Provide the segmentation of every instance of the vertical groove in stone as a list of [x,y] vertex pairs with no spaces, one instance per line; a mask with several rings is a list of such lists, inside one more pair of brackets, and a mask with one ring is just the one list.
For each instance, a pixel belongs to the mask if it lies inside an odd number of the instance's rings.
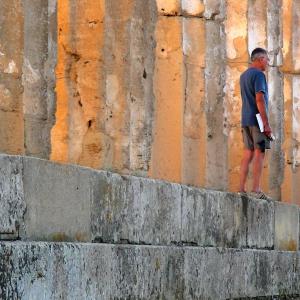
[[228,152],[227,143],[228,139],[224,127],[224,103],[225,69],[225,58],[226,40],[224,32],[224,25],[223,21],[224,17],[224,3],[222,0],[212,2],[206,1],[205,14],[206,18],[210,18],[206,22],[206,51],[205,88],[206,115],[207,137],[206,166],[206,186],[210,188],[214,188],[222,190],[226,190],[228,186]]
[[67,71],[68,67],[68,57],[67,50],[69,49],[70,21],[68,17],[70,14],[70,5],[69,1],[64,1],[58,0],[57,5],[57,28],[58,26],[57,35],[58,33],[57,42],[58,42],[57,51],[56,82],[56,90],[57,96],[56,103],[55,124],[51,131],[51,154],[50,159],[61,162],[68,162],[68,99],[69,95],[67,85],[70,78]]
[[250,54],[253,50],[253,49],[257,47],[261,47],[266,49],[267,45],[266,33],[267,29],[267,0],[248,0],[248,49]]
[[69,119],[70,145],[69,156],[74,160],[80,164],[89,166],[95,168],[100,168],[103,157],[103,134],[101,131],[100,120],[104,118],[104,114],[102,108],[104,102],[102,97],[103,89],[101,84],[103,81],[103,53],[104,27],[105,5],[104,0],[95,2],[90,0],[85,3],[81,1],[77,1],[76,13],[78,19],[74,27],[74,52],[72,55],[72,65],[70,71],[70,76],[74,81],[70,91],[71,97],[69,102],[70,114]]
[[270,163],[269,172],[269,192],[274,200],[281,200],[281,186],[283,182],[284,172],[284,154],[282,150],[282,146],[284,138],[284,111],[283,88],[283,77],[278,67],[282,64],[281,51],[283,43],[282,38],[281,10],[282,2],[281,0],[274,1],[272,0],[268,0],[267,21],[268,50],[270,59],[270,65],[268,73],[269,95],[269,114],[271,127],[276,138],[276,140],[272,143],[269,158]]
[[300,173],[299,169],[300,165],[300,88],[299,90],[300,84],[300,76],[296,74],[293,78],[293,97],[292,101],[293,105],[292,134],[293,143],[292,156],[293,181],[292,183],[293,185],[292,202],[295,203],[300,204],[299,196],[300,194]]
[[180,182],[181,178],[182,159],[183,111],[183,85],[182,66],[183,62],[182,47],[182,18],[175,17],[169,18],[170,17],[159,16],[156,26],[155,38],[157,43],[156,50],[155,70],[154,77],[155,105],[154,132],[152,148],[151,166],[149,173],[151,177],[164,179],[172,181]]
[[284,100],[284,141],[283,146],[285,162],[284,175],[284,181],[282,185],[282,201],[292,202],[293,178],[293,160],[292,156],[293,148],[292,126],[293,118],[293,102],[292,100],[293,76],[285,73],[284,78],[283,88]]
[[293,68],[295,72],[295,73],[299,74],[300,72],[300,37],[299,39],[300,33],[300,2],[296,0],[293,0],[292,9],[292,15],[293,19],[292,28],[292,54]]
[[59,0],[48,0],[48,53],[47,60],[45,64],[45,77],[47,81],[47,126],[46,130],[47,136],[47,143],[46,148],[47,158],[50,158],[51,152],[51,131],[55,123],[56,103],[56,74],[55,70],[57,65],[57,53],[58,47],[57,43],[58,39],[58,31],[57,2]]
[[130,77],[128,96],[128,105],[130,113],[130,138],[129,136],[130,150],[129,157],[130,163],[129,167],[132,172],[140,174],[145,174],[149,169],[151,154],[153,113],[154,105],[153,80],[155,60],[155,43],[154,39],[157,10],[155,3],[151,0],[145,1],[136,1],[130,27],[130,56],[129,61],[130,69],[129,73]]
[[[241,1],[237,2],[233,1],[227,1],[225,28],[226,36],[227,63],[226,70],[225,103],[225,109],[224,113],[225,117],[225,123],[226,127],[224,129],[228,138],[228,174],[229,190],[235,191],[239,190],[240,165],[243,153],[243,145],[241,131],[241,110],[242,102],[240,92],[239,78],[242,72],[246,70],[248,65],[247,24],[247,1]],[[239,23],[239,27],[235,25]]]
[[289,0],[282,0],[282,24],[283,46],[282,50],[283,56],[283,64],[281,68],[282,72],[291,72],[293,68],[292,63],[292,34],[293,24],[292,26],[293,18],[293,14],[292,9],[293,1]]
[[52,159],[60,161],[66,161],[81,164],[92,167],[99,168],[102,155],[102,139],[99,120],[102,116],[101,106],[102,102],[102,72],[101,70],[102,62],[104,3],[104,0],[96,3],[91,1],[84,3],[81,1],[59,1],[59,12],[58,16],[59,34],[59,43],[58,54],[59,60],[57,68],[57,97],[56,124],[52,131]]
[[205,57],[205,23],[203,19],[197,18],[183,18],[183,46],[185,78],[184,86],[185,86],[184,100],[183,131],[182,167],[182,183],[199,186],[204,186],[205,182],[205,167],[206,149],[205,99],[204,94],[205,86],[204,79]]
[[121,0],[123,1],[105,1],[105,20],[104,27],[105,31],[104,44],[104,66],[105,70],[104,81],[105,87],[104,92],[105,96],[105,117],[101,120],[105,135],[105,149],[103,167],[128,172],[130,165],[129,159],[130,147],[130,114],[128,104],[128,99],[130,66],[130,26],[133,15],[134,1]]
[[[48,73],[51,76],[48,68],[54,68],[56,60],[55,53],[49,53],[49,51],[55,51],[56,46],[52,47],[56,40],[49,40],[49,21],[48,17],[55,19],[55,3],[42,0],[34,1],[23,0],[24,12],[24,52],[23,75],[23,83],[24,89],[23,100],[25,136],[25,151],[26,155],[36,156],[42,158],[48,158],[50,151],[50,131],[53,121],[54,92],[50,87],[54,88],[53,82],[54,80],[48,77]],[[51,23],[52,35],[56,31],[55,24]],[[50,62],[50,57],[55,61]],[[49,49],[49,42],[52,43]],[[48,13],[52,14],[49,17]]]
[[283,79],[281,74],[277,67],[269,67],[268,75],[269,93],[269,114],[270,122],[273,133],[276,138],[271,144],[271,150],[269,154],[269,192],[274,200],[281,200],[281,186],[283,182],[284,170],[284,155],[282,150],[283,138],[284,138],[283,133],[284,108],[283,95],[282,96],[283,84]]
[[22,79],[22,74],[24,38],[23,34],[24,30],[24,18],[22,2],[17,0],[1,0],[0,5],[0,89],[0,151],[12,154],[24,154],[24,138],[23,115],[23,105],[22,100],[23,92]]

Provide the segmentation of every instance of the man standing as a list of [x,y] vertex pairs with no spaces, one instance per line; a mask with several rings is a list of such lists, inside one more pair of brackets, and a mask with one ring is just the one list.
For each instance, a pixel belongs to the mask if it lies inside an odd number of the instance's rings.
[[[268,55],[266,50],[261,48],[255,48],[251,54],[251,64],[247,70],[241,75],[240,80],[242,103],[242,119],[241,121],[244,146],[245,147],[241,164],[240,185],[240,193],[246,193],[245,186],[250,164],[253,159],[253,184],[251,196],[261,199],[270,199],[260,190],[260,182],[265,154],[265,150],[270,148],[270,141],[272,133],[268,119],[268,88],[265,75],[263,72],[267,68],[269,60]],[[261,132],[259,128],[256,116],[259,112],[263,123],[264,132]]]

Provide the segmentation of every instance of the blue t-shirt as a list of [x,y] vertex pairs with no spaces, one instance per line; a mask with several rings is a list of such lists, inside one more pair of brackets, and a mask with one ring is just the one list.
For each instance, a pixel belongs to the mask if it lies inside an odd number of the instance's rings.
[[256,114],[259,113],[256,102],[256,93],[261,92],[264,94],[265,105],[266,107],[266,112],[268,112],[268,88],[265,76],[263,72],[255,68],[250,67],[243,73],[240,78],[240,82],[242,102],[242,116],[241,121],[242,127],[247,126],[253,126],[258,125],[256,117]]

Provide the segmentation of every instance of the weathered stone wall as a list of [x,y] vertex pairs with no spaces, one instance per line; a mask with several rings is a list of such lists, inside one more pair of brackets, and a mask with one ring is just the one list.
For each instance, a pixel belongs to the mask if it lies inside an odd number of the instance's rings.
[[[240,160],[243,149],[240,131],[240,108],[239,75],[247,68],[250,52],[257,46],[266,47],[270,53],[271,65],[267,73],[270,90],[270,117],[276,139],[264,165],[263,189],[270,192],[274,199],[295,203],[299,203],[299,124],[300,43],[300,2],[296,0],[263,0],[259,1],[209,0],[144,0],[96,1],[62,0],[56,1],[5,1],[1,1],[1,12],[0,55],[0,111],[1,115],[0,148],[3,152],[21,153],[98,168],[162,179],[200,186],[234,191],[238,189]],[[56,78],[57,102],[54,90],[55,81],[53,72],[56,61],[56,25],[58,36]]]
[[207,190],[146,178],[121,175],[74,165],[61,164],[26,156],[0,155],[0,299],[44,300],[53,299],[196,299],[202,300],[241,299],[300,299],[299,206],[273,201],[259,200],[226,192]]
[[282,300],[291,299],[298,300],[300,293],[300,271],[299,264],[300,252],[282,252],[263,250],[245,250],[195,247],[168,247],[160,246],[65,243],[21,242],[16,243],[2,242],[0,246],[0,265],[1,277],[0,298],[5,299],[15,299],[30,300],[34,299],[47,300],[97,299],[101,300],[118,299],[160,299],[189,300],[258,299],[275,299]]
[[54,123],[56,102],[54,90],[55,86],[56,44],[57,21],[56,16],[56,0],[38,0],[34,1],[22,0],[3,0],[0,4],[0,111],[1,118],[0,145],[1,152],[16,154],[22,153],[39,157],[48,158],[51,146],[50,133]]
[[272,249],[290,251],[299,251],[299,220],[300,210],[297,206],[279,202],[254,199],[227,192],[213,191],[189,187],[183,185],[145,178],[123,175],[76,166],[58,164],[45,160],[27,157],[0,155],[0,203],[1,207],[0,218],[0,239],[17,237],[23,240],[50,241],[68,241],[165,245],[190,245],[208,247]]

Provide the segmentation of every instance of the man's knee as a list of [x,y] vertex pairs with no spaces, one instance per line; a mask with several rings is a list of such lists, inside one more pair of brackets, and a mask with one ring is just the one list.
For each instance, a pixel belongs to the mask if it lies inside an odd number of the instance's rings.
[[256,148],[254,151],[254,157],[264,158],[265,154],[265,150],[264,149]]
[[254,154],[254,150],[246,149],[244,149],[244,159],[250,162],[253,158]]

